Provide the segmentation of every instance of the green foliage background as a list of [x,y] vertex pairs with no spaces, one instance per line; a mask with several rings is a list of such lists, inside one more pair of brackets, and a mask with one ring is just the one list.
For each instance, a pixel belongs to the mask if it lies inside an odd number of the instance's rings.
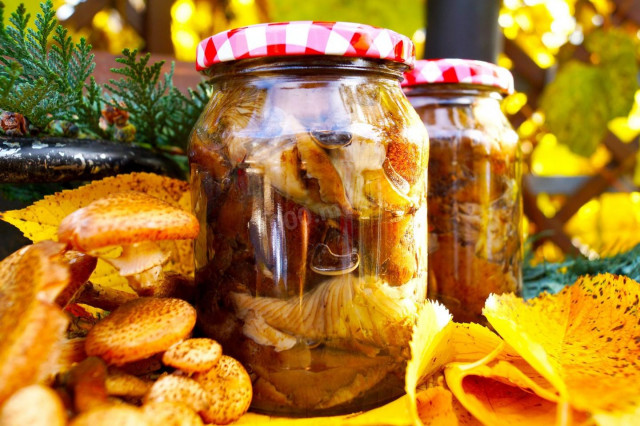
[[607,131],[608,122],[614,118],[628,115],[633,105],[635,92],[638,88],[637,78],[638,70],[636,55],[637,45],[629,35],[620,29],[613,28],[606,30],[598,30],[588,35],[585,41],[585,47],[592,57],[593,64],[572,60],[561,66],[554,80],[546,86],[540,100],[540,107],[545,115],[545,123],[549,130],[557,137],[559,142],[568,146],[574,153],[587,157],[593,154]]

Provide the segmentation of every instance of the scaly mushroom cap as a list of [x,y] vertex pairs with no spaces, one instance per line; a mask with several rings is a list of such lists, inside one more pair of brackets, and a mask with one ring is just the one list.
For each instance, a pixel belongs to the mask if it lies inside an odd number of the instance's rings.
[[187,405],[196,412],[200,412],[206,409],[211,403],[210,397],[201,385],[189,377],[174,375],[166,375],[159,378],[152,386],[145,398],[145,404],[156,402],[176,402],[183,403]]
[[166,298],[139,298],[123,304],[92,328],[87,336],[85,348],[88,356],[98,356],[104,359],[108,364],[121,365],[146,358],[157,353],[165,351],[172,345],[182,340],[188,336],[194,327],[196,319],[196,311],[190,304],[180,299]]
[[211,403],[201,414],[206,423],[227,424],[240,418],[248,409],[252,399],[252,386],[250,377],[240,362],[231,357],[223,355],[215,367],[208,371],[194,375],[194,380],[200,383],[210,397]]
[[161,200],[143,193],[130,191],[112,194],[104,198],[95,201],[83,208],[77,210],[63,219],[58,230],[59,241],[66,243],[77,250],[87,252],[105,247],[126,245],[148,241],[193,239],[198,235],[199,225],[197,219],[190,213],[175,207]]
[[222,355],[222,348],[219,343],[214,340],[206,338],[191,338],[173,345],[164,354],[162,360],[164,364],[181,370],[188,373],[202,372],[210,369],[214,367],[220,359]]
[[116,368],[113,367],[109,368],[105,383],[107,394],[111,396],[116,396],[134,398],[141,398],[145,396],[153,384],[152,382],[124,372]]
[[69,283],[69,268],[62,260],[63,245],[49,241],[44,241],[19,250],[0,262],[0,334],[2,341],[0,348],[0,403],[21,387],[37,382],[45,378],[54,371],[60,352],[60,348],[68,323],[67,317],[53,302],[57,296]]
[[146,403],[141,407],[146,418],[151,426],[203,426],[202,418],[186,404],[178,402],[162,401],[164,402],[154,402]]
[[61,426],[66,425],[66,415],[64,406],[59,396],[51,389],[45,386],[36,384],[22,388],[11,396],[5,403],[0,410],[0,425],[56,426]]

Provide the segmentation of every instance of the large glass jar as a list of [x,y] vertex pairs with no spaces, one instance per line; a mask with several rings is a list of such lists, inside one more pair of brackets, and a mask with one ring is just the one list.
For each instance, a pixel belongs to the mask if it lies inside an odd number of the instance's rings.
[[521,292],[522,237],[521,156],[518,138],[500,107],[502,96],[513,89],[513,78],[507,70],[485,62],[454,59],[418,60],[414,69],[406,74],[403,84],[406,94],[428,129],[430,140],[430,154],[428,175],[429,249],[429,298],[441,301],[452,313],[456,321],[485,323],[481,310],[490,293]]
[[[428,139],[425,127],[405,97],[399,83],[412,60],[413,47],[407,38],[386,30],[356,24],[307,22],[253,26],[220,34],[200,44],[199,65],[211,78],[213,96],[192,133],[189,149],[194,210],[202,226],[195,248],[200,328],[247,367],[254,385],[253,409],[264,413],[306,416],[353,412],[381,404],[403,393],[405,364],[409,354],[409,339],[418,304],[426,298],[427,239],[426,173],[428,160]],[[251,38],[260,35],[264,48],[254,48],[260,41]]]

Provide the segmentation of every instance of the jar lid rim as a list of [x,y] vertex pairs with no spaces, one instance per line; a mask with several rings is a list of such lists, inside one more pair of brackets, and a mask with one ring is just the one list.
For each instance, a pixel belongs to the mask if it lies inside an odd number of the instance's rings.
[[477,60],[449,58],[429,59],[415,61],[413,69],[405,72],[404,79],[401,84],[404,88],[422,85],[448,83],[477,85],[493,87],[503,94],[510,94],[514,92],[514,81],[511,72],[507,69],[491,63]]
[[206,38],[198,44],[196,55],[196,70],[203,71],[217,63],[247,58],[326,55],[380,59],[412,65],[415,58],[415,47],[409,38],[391,30],[358,23],[313,21],[290,21],[286,22],[266,23],[237,28],[221,32]]

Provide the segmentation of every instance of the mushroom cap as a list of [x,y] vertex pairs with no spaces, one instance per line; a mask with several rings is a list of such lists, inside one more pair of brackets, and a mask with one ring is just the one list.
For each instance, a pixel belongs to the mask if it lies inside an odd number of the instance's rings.
[[124,372],[119,369],[110,366],[105,382],[106,390],[108,395],[119,396],[134,398],[140,398],[144,397],[152,386],[153,382],[138,377]]
[[108,396],[105,383],[107,372],[107,368],[103,360],[96,357],[89,357],[76,365],[70,370],[67,376],[67,385],[73,389],[73,399],[75,411],[80,412],[88,411],[96,407],[108,404]]
[[166,375],[159,378],[152,386],[145,398],[145,403],[170,401],[184,403],[195,411],[200,412],[206,409],[211,403],[210,397],[201,385],[189,377],[176,375]]
[[63,245],[49,241],[44,241],[19,250],[0,262],[0,334],[2,341],[0,348],[0,404],[19,388],[36,382],[48,376],[56,366],[62,343],[69,320],[58,307],[51,303],[69,282],[69,268],[62,260]]
[[51,389],[43,385],[35,384],[21,389],[13,394],[0,409],[0,425],[7,425],[51,426],[62,426],[67,424],[65,409],[61,400],[57,393]]
[[199,231],[199,224],[197,218],[187,211],[180,209],[152,196],[140,192],[129,191],[112,194],[92,202],[86,206],[75,211],[63,219],[58,230],[58,239],[77,250],[86,252],[106,247],[132,244],[145,241],[175,240],[192,239],[196,237]]
[[88,255],[77,251],[69,250],[64,253],[63,260],[69,267],[70,273],[70,281],[66,288],[58,294],[55,300],[56,304],[64,308],[73,298],[77,291],[86,283],[96,267],[97,262],[97,258]]
[[155,426],[202,426],[203,424],[201,417],[187,405],[179,402],[164,401],[162,402],[152,402],[144,404],[141,408],[150,425]]
[[191,338],[173,345],[164,354],[162,360],[164,364],[181,370],[188,373],[202,372],[213,368],[218,362],[222,355],[222,348],[220,344],[214,340],[207,338]]
[[88,333],[85,348],[88,356],[101,356],[108,364],[121,365],[134,361],[141,360],[157,353],[165,351],[172,345],[182,340],[188,336],[194,327],[196,319],[196,310],[187,302],[179,299],[169,298],[138,298],[123,304],[94,326]]
[[228,424],[240,418],[248,409],[252,399],[252,386],[250,377],[240,362],[231,357],[223,355],[215,367],[208,371],[194,375],[194,380],[201,384],[210,397],[211,403],[207,409],[201,412],[202,417],[207,423]]

